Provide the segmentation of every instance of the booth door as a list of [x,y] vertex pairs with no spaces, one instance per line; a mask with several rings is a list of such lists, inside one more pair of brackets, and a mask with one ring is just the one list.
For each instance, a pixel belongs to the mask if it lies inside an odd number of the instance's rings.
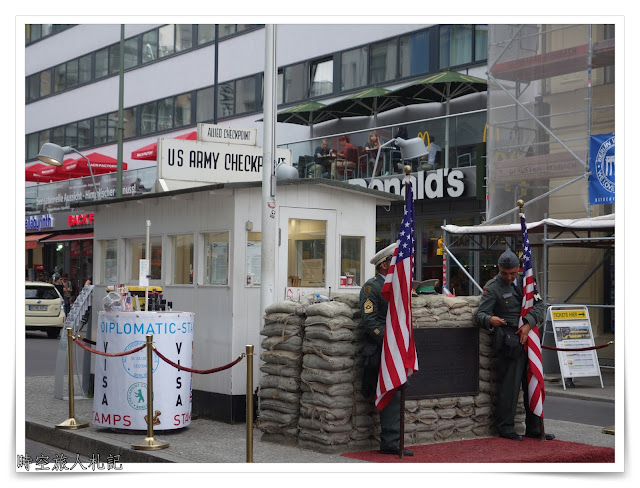
[[281,207],[279,214],[280,245],[278,251],[277,299],[296,298],[315,293],[327,294],[330,286],[336,291],[339,273],[337,256],[338,248],[338,234],[336,226],[336,211],[304,208]]

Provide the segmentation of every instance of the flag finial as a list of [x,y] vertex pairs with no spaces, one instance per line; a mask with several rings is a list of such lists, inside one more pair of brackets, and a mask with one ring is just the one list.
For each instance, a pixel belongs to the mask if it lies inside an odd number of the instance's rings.
[[518,199],[516,203],[520,208],[520,213],[523,213],[523,208],[525,204],[525,203],[522,199]]
[[404,171],[407,176],[411,174],[412,170],[412,166],[410,165],[405,165],[404,167]]

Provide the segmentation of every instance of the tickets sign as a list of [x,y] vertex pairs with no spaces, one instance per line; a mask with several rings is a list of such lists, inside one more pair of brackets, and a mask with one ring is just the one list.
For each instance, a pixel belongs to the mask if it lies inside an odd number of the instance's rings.
[[[189,312],[123,312],[113,313],[100,311],[98,317],[96,349],[106,353],[118,353],[130,351],[146,343],[147,334],[153,335],[153,344],[160,353],[174,363],[190,368],[192,364],[194,314]],[[95,380],[92,422],[97,426],[135,430],[147,430],[146,418],[148,409],[147,378],[147,347],[130,355],[114,357],[95,355]],[[190,425],[192,397],[192,374],[171,366],[154,353],[152,357],[153,385],[153,430],[168,430],[181,428]]]
[[[255,146],[173,139],[161,139],[158,147],[159,161],[158,178],[206,183],[222,183],[255,182],[262,181],[263,155],[263,147]],[[292,150],[277,148],[274,160],[275,165],[281,163],[292,165]]]

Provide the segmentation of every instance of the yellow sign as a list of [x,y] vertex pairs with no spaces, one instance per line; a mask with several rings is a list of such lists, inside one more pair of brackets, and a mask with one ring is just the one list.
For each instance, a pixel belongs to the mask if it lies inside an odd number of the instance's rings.
[[552,316],[554,320],[567,320],[586,319],[586,312],[583,310],[564,310],[560,311],[552,311]]

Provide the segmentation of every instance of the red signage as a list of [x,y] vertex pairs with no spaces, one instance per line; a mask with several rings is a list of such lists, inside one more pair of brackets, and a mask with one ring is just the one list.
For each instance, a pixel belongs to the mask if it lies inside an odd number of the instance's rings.
[[87,225],[92,225],[94,222],[94,212],[89,214],[85,214],[69,215],[68,218],[68,226]]

